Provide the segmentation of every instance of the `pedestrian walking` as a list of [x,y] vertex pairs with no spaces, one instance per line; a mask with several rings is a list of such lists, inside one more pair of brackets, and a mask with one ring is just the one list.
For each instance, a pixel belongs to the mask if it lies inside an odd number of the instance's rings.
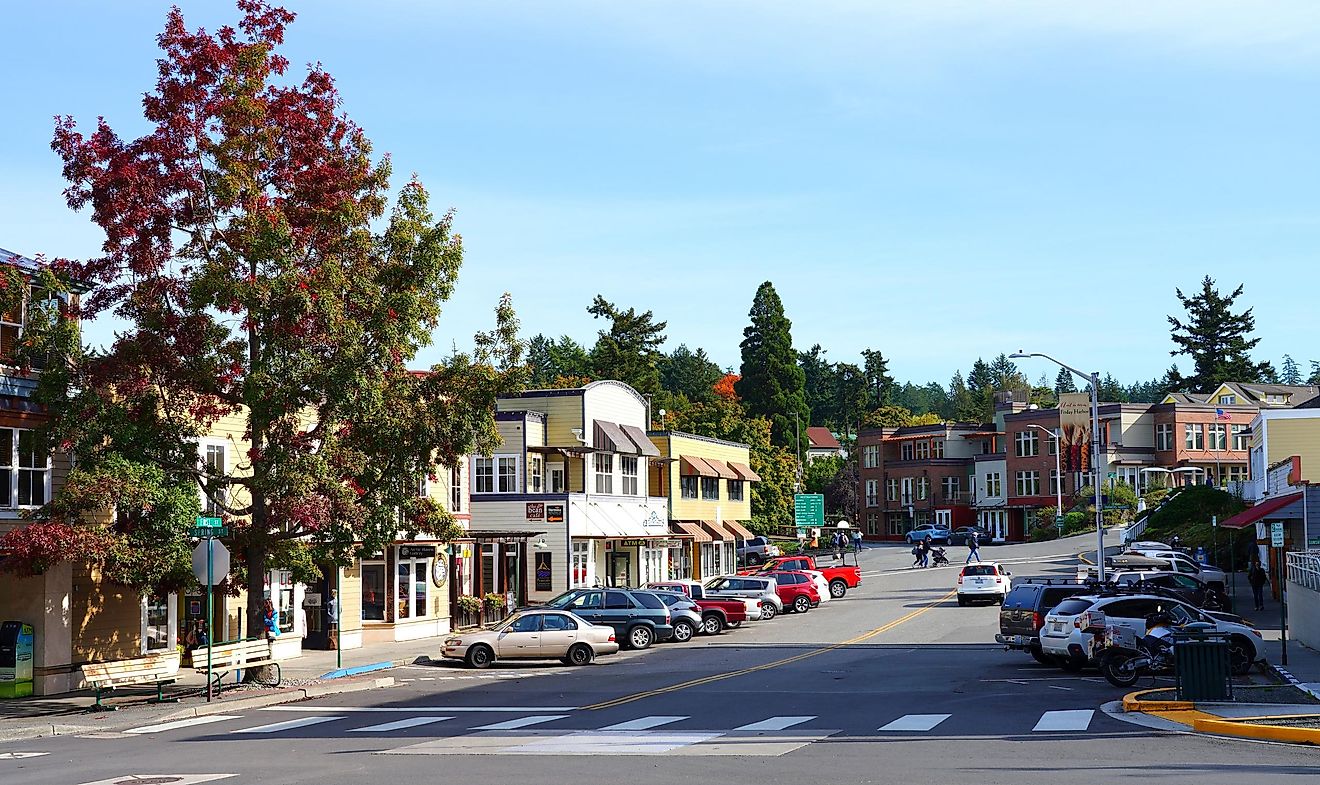
[[922,541],[921,545],[922,549],[921,563],[922,567],[929,567],[930,554],[933,546],[931,536],[927,535]]
[[917,543],[912,548],[911,552],[914,556],[914,562],[912,566],[914,568],[922,566],[922,558],[923,550],[921,544]]
[[328,640],[328,645],[331,650],[338,650],[338,631],[340,612],[340,603],[337,594],[337,590],[332,588],[329,593],[329,599],[325,606],[325,611],[327,624]]
[[979,564],[981,561],[979,554],[979,536],[977,532],[973,530],[969,534],[967,538],[967,543],[969,551],[965,564],[969,564],[974,558]]
[[852,540],[854,553],[860,553],[862,546],[863,536],[859,528],[852,532]]
[[1254,600],[1254,609],[1258,611],[1264,610],[1264,589],[1269,583],[1269,576],[1258,560],[1253,562],[1248,572],[1247,578],[1253,592]]

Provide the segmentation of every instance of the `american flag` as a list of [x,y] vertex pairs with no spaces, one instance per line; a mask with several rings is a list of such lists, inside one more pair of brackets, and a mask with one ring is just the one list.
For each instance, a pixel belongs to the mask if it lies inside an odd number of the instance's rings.
[[1226,412],[1223,408],[1216,408],[1216,420],[1231,420],[1232,418],[1231,414]]

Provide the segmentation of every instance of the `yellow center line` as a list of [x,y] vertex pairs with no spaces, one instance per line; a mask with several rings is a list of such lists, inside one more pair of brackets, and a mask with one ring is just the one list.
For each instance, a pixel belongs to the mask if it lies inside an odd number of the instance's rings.
[[956,594],[955,589],[926,605],[895,620],[850,639],[772,662],[728,672],[707,676],[668,686],[636,693],[583,707],[583,710],[596,710],[610,708],[647,698],[674,692],[791,664],[848,646],[858,644],[889,631],[910,620],[936,607]]

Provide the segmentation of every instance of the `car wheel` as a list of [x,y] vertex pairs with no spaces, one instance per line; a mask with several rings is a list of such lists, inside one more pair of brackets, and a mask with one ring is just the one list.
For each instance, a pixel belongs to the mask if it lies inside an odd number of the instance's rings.
[[594,653],[589,645],[581,643],[573,645],[569,650],[565,659],[569,665],[578,666],[584,666],[591,663],[594,658]]
[[1230,639],[1229,656],[1232,675],[1243,676],[1249,673],[1256,657],[1256,653],[1253,644],[1248,640],[1240,636],[1234,636]]
[[1050,666],[1056,665],[1057,661],[1049,655],[1045,654],[1039,646],[1033,646],[1028,649],[1031,657],[1040,664]]
[[484,669],[489,667],[495,659],[494,652],[490,647],[483,644],[472,646],[468,651],[465,660],[467,666],[476,669]]
[[958,595],[957,600],[959,606],[965,607],[968,603],[967,598],[962,595]]
[[748,554],[746,558],[747,564],[752,565],[757,565],[761,564],[763,560],[759,555],[755,554]]
[[639,650],[643,650],[648,648],[652,645],[655,636],[652,630],[648,626],[640,625],[631,630],[628,634],[628,641],[631,648]]
[[846,582],[841,579],[835,579],[829,583],[830,596],[835,599],[844,597],[846,595],[848,588]]
[[724,627],[723,620],[717,615],[712,613],[703,616],[703,623],[702,632],[707,635],[717,635],[722,632]]
[[799,595],[794,601],[793,606],[795,613],[805,613],[810,609],[811,605],[810,599],[805,595]]
[[726,626],[731,629],[735,629],[741,626],[742,622],[738,622],[726,622]]
[[777,614],[777,609],[774,604],[767,602],[761,602],[762,621],[767,621],[773,619]]
[[688,642],[697,632],[696,627],[689,621],[685,619],[681,619],[674,622],[673,627],[673,636],[674,640],[680,643]]

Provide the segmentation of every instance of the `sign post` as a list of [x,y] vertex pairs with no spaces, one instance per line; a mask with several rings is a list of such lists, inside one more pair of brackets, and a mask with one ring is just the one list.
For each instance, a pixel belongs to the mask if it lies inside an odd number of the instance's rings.
[[1285,564],[1284,541],[1284,525],[1282,521],[1272,521],[1271,526],[1271,546],[1276,549],[1276,558],[1278,566],[1278,584],[1280,596],[1280,619],[1281,665],[1288,665],[1287,642],[1287,610]]
[[229,552],[222,543],[217,543],[216,538],[227,535],[228,531],[219,517],[198,517],[192,535],[203,540],[193,552],[193,572],[199,581],[203,581],[206,588],[207,608],[205,627],[207,646],[207,702],[212,701],[214,680],[210,676],[213,649],[214,587],[218,582],[228,575],[230,567]]
[[1057,527],[1058,535],[1061,539],[1065,520],[1064,516],[1061,514],[1057,514],[1054,519],[1054,525]]

